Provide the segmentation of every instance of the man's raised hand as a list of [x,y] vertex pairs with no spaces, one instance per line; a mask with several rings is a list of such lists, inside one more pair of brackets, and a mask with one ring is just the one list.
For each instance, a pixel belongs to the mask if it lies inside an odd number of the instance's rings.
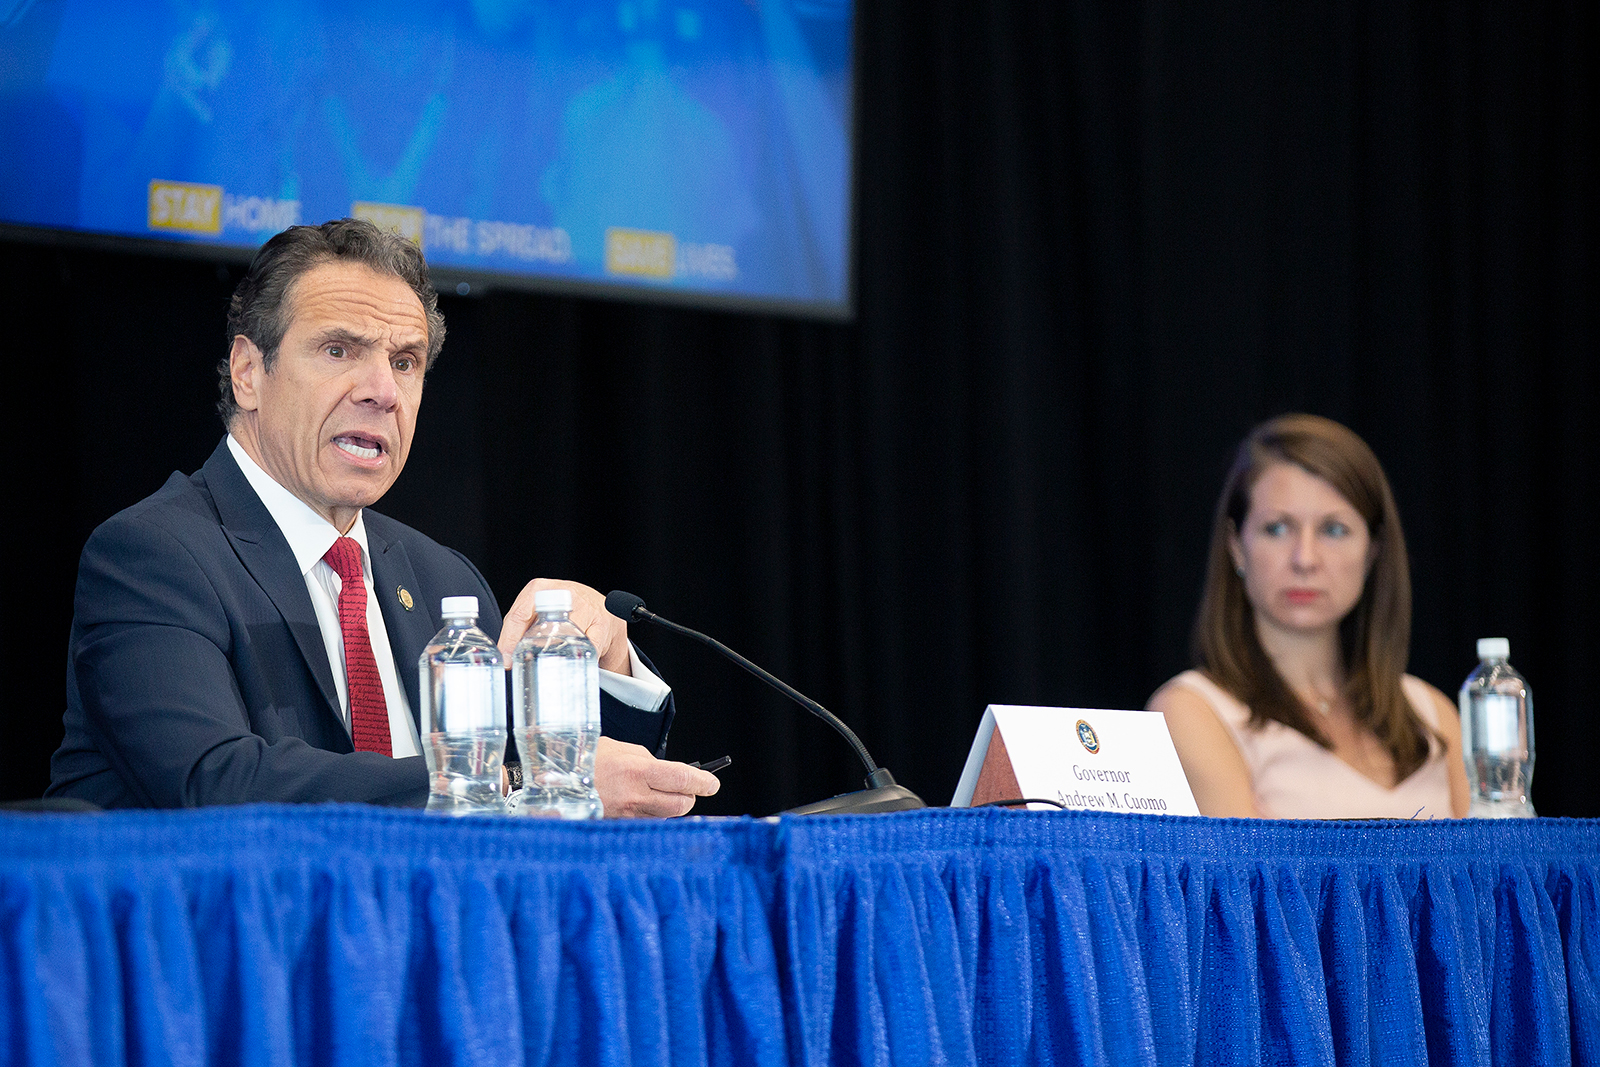
[[538,591],[548,589],[564,589],[570,591],[573,603],[570,618],[597,647],[600,669],[623,675],[632,675],[626,622],[606,611],[604,596],[589,586],[577,582],[540,578],[529,582],[519,594],[504,618],[498,646],[508,663],[512,652],[535,618],[534,597]]

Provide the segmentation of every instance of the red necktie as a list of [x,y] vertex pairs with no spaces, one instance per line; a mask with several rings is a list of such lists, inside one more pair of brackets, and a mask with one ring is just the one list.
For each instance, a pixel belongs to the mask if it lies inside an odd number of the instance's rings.
[[322,557],[342,578],[338,606],[343,640],[353,742],[356,750],[392,754],[390,724],[381,680],[370,642],[367,621],[367,595],[363,578],[360,546],[353,538],[340,537]]

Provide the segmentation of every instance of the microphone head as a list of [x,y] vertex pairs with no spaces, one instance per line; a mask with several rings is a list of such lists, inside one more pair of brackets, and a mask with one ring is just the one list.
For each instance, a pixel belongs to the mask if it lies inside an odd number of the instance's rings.
[[613,590],[605,597],[605,606],[608,612],[622,619],[632,621],[635,617],[635,613],[645,608],[643,599],[631,593],[620,590]]

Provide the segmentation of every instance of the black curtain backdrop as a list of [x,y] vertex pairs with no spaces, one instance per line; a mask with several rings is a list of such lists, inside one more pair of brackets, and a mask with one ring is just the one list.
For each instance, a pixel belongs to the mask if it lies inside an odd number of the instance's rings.
[[[1504,634],[1537,695],[1537,806],[1542,814],[1600,816],[1595,730],[1597,493],[1595,3],[1164,4],[860,0],[857,319],[844,325],[502,291],[443,301],[451,337],[428,387],[410,467],[380,508],[466,551],[507,603],[528,577],[551,574],[639,592],[661,613],[719,636],[851,720],[877,758],[932,803],[947,803],[986,703],[1135,708],[1184,665],[1211,512],[1233,446],[1253,423],[1290,409],[1343,420],[1370,441],[1394,480],[1416,576],[1411,670],[1451,693],[1474,664],[1473,639]],[[7,387],[6,720],[0,788],[8,798],[38,795],[59,733],[64,655],[77,553],[93,525],[202,462],[221,434],[211,409],[234,268],[185,259],[14,242],[0,244]],[[861,785],[848,749],[820,724],[698,646],[634,627],[678,692],[677,758],[734,757],[705,813],[765,813]]]

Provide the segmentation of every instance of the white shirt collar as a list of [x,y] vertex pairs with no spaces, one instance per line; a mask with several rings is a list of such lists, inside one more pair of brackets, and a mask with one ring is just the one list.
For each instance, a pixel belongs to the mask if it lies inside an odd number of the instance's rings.
[[[277,482],[254,461],[235,438],[230,433],[227,437],[228,447],[236,462],[289,544],[303,576],[307,575],[339,537],[340,531],[287,489]],[[348,535],[360,544],[365,572],[371,575],[371,565],[364,525],[364,513],[359,513]]]

